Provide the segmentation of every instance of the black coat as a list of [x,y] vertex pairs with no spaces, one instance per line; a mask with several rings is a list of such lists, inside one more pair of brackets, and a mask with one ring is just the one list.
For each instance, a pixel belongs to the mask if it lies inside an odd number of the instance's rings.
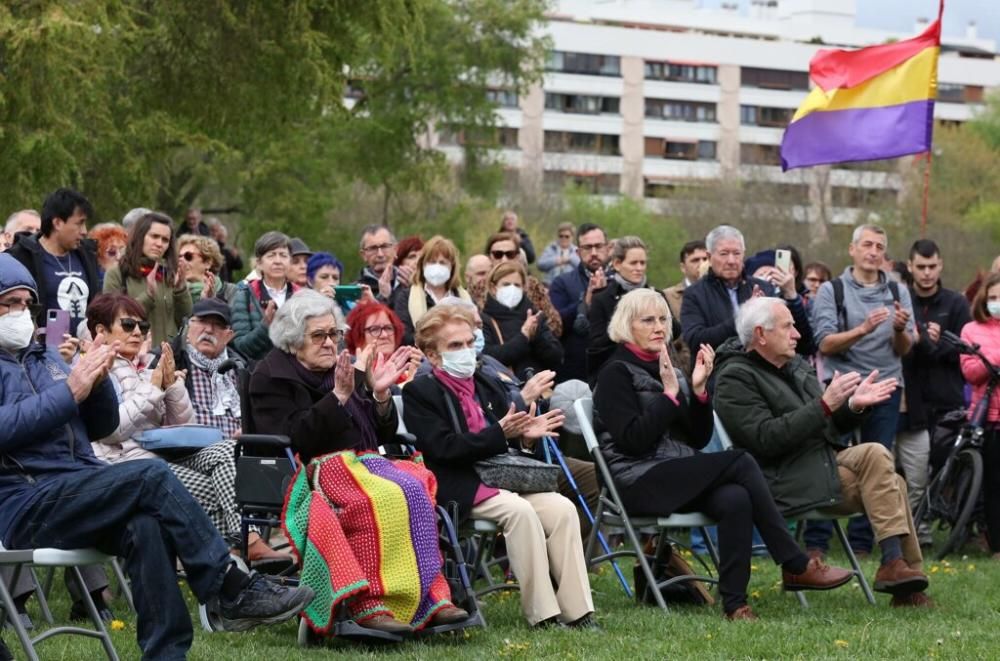
[[[594,426],[599,435],[602,454],[624,499],[629,502],[629,492],[651,468],[668,464],[671,479],[657,494],[656,502],[635,504],[643,513],[669,515],[704,492],[736,456],[732,453],[698,453],[711,439],[713,427],[712,403],[679,392],[676,404],[665,396],[657,361],[643,361],[623,346],[617,344],[612,356],[600,374],[594,394]],[[676,369],[680,382],[684,376]]]
[[[404,330],[404,334],[401,345],[415,345],[415,325],[412,319],[409,309],[409,299],[411,291],[411,286],[394,288],[390,301],[390,306],[403,324]],[[428,311],[434,307],[435,302],[429,293],[425,293],[426,307]],[[458,292],[454,290],[448,292],[447,296],[459,296]],[[377,283],[376,286],[373,292],[377,292]]]
[[[40,275],[43,269],[44,249],[39,241],[40,234],[34,235],[18,233],[16,243],[6,252],[24,265],[35,280],[38,299],[41,307],[36,318],[36,327],[44,328],[47,322],[45,303],[47,299],[46,280]],[[96,241],[84,238],[72,254],[79,259],[82,265],[83,275],[89,289],[88,304],[102,291],[102,284],[98,269]],[[76,336],[76,328],[70,328],[70,333]]]
[[[250,380],[249,394],[251,401],[254,428],[257,433],[286,435],[290,437],[293,449],[299,454],[304,463],[316,456],[336,451],[356,449],[363,446],[362,434],[355,426],[349,413],[332,392],[316,389],[305,382],[295,366],[296,357],[274,347],[258,364]],[[375,418],[377,438],[381,444],[393,441],[399,421],[393,404],[386,415]]]
[[909,428],[914,430],[928,428],[937,416],[948,411],[964,407],[964,380],[959,364],[959,354],[952,346],[940,340],[936,343],[930,341],[927,335],[927,322],[935,322],[941,326],[942,332],[947,330],[959,335],[963,326],[972,321],[970,307],[965,298],[956,292],[942,288],[931,296],[922,299],[911,287],[910,294],[914,315],[920,338],[909,353],[902,358]]
[[[685,289],[681,310],[681,322],[683,338],[691,350],[692,370],[700,345],[704,343],[716,349],[730,338],[737,336],[734,310],[725,282],[714,274],[710,269],[702,278]],[[803,296],[798,296],[795,300],[786,302],[800,336],[796,349],[797,353],[804,356],[812,355],[816,351],[809,316],[805,308]],[[737,300],[740,305],[752,297],[755,284],[768,296],[781,296],[769,282],[748,276],[744,272],[737,285]]]
[[484,353],[492,356],[511,369],[519,379],[525,380],[530,377],[528,370],[535,372],[547,369],[558,371],[563,361],[563,348],[559,340],[554,336],[546,323],[543,315],[539,317],[537,329],[533,338],[529,339],[520,332],[532,303],[525,298],[513,309],[499,303],[493,296],[488,295],[484,307],[483,329],[485,342]]
[[[478,433],[470,433],[458,398],[431,374],[416,378],[403,389],[403,415],[407,430],[416,437],[415,445],[423,454],[427,466],[435,475],[438,481],[438,504],[446,504],[452,502],[457,503],[460,519],[466,518],[471,510],[476,492],[481,482],[474,466],[476,461],[506,452],[508,444],[498,420],[506,414],[510,404],[507,393],[498,382],[477,370],[474,377],[477,398],[483,409],[487,425]],[[446,400],[450,400],[458,417],[459,429],[455,428]]]
[[559,313],[562,320],[563,333],[561,339],[563,347],[563,368],[557,375],[557,382],[573,379],[585,380],[587,376],[586,365],[586,354],[588,343],[588,328],[587,309],[583,300],[589,281],[590,273],[582,263],[572,270],[556,277],[549,286],[550,301]]
[[627,292],[611,275],[609,279],[609,283],[605,288],[594,293],[588,314],[589,328],[589,336],[586,360],[587,379],[591,388],[595,387],[600,370],[616,350],[617,344],[610,339],[607,329],[618,302]]

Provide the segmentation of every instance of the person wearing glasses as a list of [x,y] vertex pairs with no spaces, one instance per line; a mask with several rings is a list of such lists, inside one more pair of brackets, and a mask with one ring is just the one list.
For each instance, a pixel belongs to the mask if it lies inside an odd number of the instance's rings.
[[[525,295],[530,302],[533,310],[543,312],[546,324],[555,337],[561,337],[563,333],[563,327],[562,320],[553,306],[549,296],[548,287],[537,278],[529,275],[525,287]],[[490,258],[491,267],[507,261],[518,261],[525,266],[525,259],[520,238],[518,234],[510,232],[499,232],[488,238],[486,245],[486,255]],[[485,304],[488,292],[488,286],[485,279],[478,286],[470,290],[470,295],[481,311]]]
[[[402,344],[404,333],[403,323],[393,311],[383,304],[376,302],[367,302],[355,306],[347,317],[347,330],[344,337],[346,348],[353,355],[355,368],[360,371],[365,371],[373,357],[380,356],[387,360]],[[416,347],[408,346],[410,354],[408,365],[392,389],[394,395],[399,393],[398,387],[412,380],[423,360],[423,354]]]
[[281,232],[269,231],[257,239],[254,248],[260,279],[240,283],[231,304],[235,337],[231,342],[238,351],[252,360],[261,360],[272,347],[268,330],[277,310],[300,288],[286,278],[291,256],[291,246],[289,238]]
[[157,212],[151,212],[142,216],[132,228],[124,256],[117,267],[111,268],[106,274],[103,286],[104,293],[125,293],[141,305],[150,324],[154,346],[170,340],[177,334],[185,318],[190,314],[192,303],[186,280],[187,262],[178,263],[176,246],[173,236],[173,221],[167,216]]
[[370,225],[363,228],[359,248],[359,253],[365,264],[360,275],[355,284],[368,286],[375,295],[377,300],[392,306],[397,290],[409,286],[414,270],[404,264],[397,266],[392,265],[396,257],[397,241],[389,228],[383,225]]
[[[350,352],[337,350],[344,331],[337,323],[331,298],[305,289],[291,298],[277,313],[269,330],[274,347],[255,369],[249,386],[254,426],[258,432],[288,435],[301,463],[286,501],[285,522],[290,542],[303,560],[302,580],[319,594],[311,613],[328,615],[344,600],[351,616],[362,626],[403,635],[429,625],[461,622],[469,615],[452,604],[449,586],[441,573],[442,563],[437,537],[433,477],[420,461],[386,459],[378,454],[378,446],[393,441],[399,420],[390,389],[407,367],[410,351],[401,347],[384,359],[381,354],[365,373],[352,368]],[[314,616],[308,622],[319,632],[328,622]]]
[[572,223],[564,222],[558,226],[556,241],[551,242],[543,251],[537,262],[538,268],[545,274],[543,279],[547,285],[551,285],[552,281],[560,275],[573,271],[580,263],[580,258],[576,247],[573,243],[575,227]]
[[576,231],[578,253],[580,261],[576,268],[555,278],[550,287],[550,300],[560,316],[561,323],[565,330],[561,338],[564,352],[564,365],[556,377],[559,382],[571,380],[586,380],[586,352],[589,340],[589,323],[588,314],[595,293],[607,286],[606,270],[609,252],[606,233],[600,226],[589,223],[579,225]]
[[128,239],[127,233],[123,227],[117,223],[100,223],[88,232],[88,237],[97,243],[98,278],[102,288],[105,274],[108,270],[118,265],[124,254]]
[[[110,342],[118,344],[118,351],[109,375],[118,396],[118,426],[111,433],[92,442],[92,448],[97,458],[112,464],[141,459],[164,459],[180,481],[205,511],[221,535],[233,550],[241,546],[241,522],[235,491],[236,465],[233,439],[222,441],[185,456],[161,456],[145,449],[134,439],[140,432],[159,427],[194,423],[195,415],[185,382],[188,373],[177,369],[172,346],[165,342],[160,345],[161,353],[154,368],[138,370],[136,362],[150,325],[140,304],[124,294],[108,293],[96,297],[88,309],[87,325],[94,338],[102,335]],[[255,531],[251,535],[249,560],[290,561],[289,555],[273,552]]]
[[237,285],[222,280],[219,274],[224,264],[224,258],[215,240],[205,236],[186,234],[178,237],[178,247],[179,259],[186,264],[186,280],[193,304],[203,299],[217,297],[231,303],[237,291]]

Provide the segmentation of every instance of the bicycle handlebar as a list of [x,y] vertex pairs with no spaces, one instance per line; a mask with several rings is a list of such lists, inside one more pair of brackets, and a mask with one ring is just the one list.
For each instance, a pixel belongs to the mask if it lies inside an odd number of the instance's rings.
[[941,334],[941,339],[951,345],[961,354],[972,355],[977,357],[984,365],[991,374],[991,379],[1000,381],[1000,367],[990,362],[982,352],[979,344],[966,342],[953,332],[945,329]]

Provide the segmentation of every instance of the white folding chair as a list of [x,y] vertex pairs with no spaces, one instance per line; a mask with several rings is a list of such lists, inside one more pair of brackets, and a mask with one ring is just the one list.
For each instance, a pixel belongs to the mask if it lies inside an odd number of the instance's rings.
[[[603,484],[594,523],[586,544],[585,556],[590,567],[619,557],[634,556],[646,578],[647,587],[659,607],[665,611],[669,610],[661,593],[663,588],[679,582],[696,580],[715,584],[719,579],[708,576],[679,576],[663,581],[657,581],[635,529],[654,528],[661,531],[656,557],[662,552],[669,530],[697,528],[702,531],[712,561],[717,569],[719,563],[717,552],[705,528],[716,523],[702,513],[678,513],[665,517],[630,516],[626,511],[600,449],[593,425],[593,398],[586,397],[574,401],[574,407],[586,445],[597,467]],[[595,555],[596,532],[603,525],[624,529],[630,549]]]
[[83,580],[79,567],[107,563],[112,557],[93,549],[67,550],[48,548],[17,550],[7,550],[0,543],[0,565],[14,566],[14,583],[21,572],[34,567],[67,567],[79,588],[81,597],[95,630],[72,626],[60,626],[50,628],[33,638],[29,636],[18,616],[13,598],[6,583],[0,580],[0,602],[28,659],[38,661],[35,645],[55,635],[64,634],[99,638],[107,656],[111,661],[118,661],[118,656],[112,641]]

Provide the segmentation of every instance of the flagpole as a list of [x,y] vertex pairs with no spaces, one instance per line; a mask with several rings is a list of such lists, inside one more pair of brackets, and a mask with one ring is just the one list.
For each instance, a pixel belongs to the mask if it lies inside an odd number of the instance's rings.
[[932,162],[933,150],[926,151],[926,160],[924,172],[923,198],[922,203],[921,238],[926,238],[926,234],[929,208],[930,175]]

